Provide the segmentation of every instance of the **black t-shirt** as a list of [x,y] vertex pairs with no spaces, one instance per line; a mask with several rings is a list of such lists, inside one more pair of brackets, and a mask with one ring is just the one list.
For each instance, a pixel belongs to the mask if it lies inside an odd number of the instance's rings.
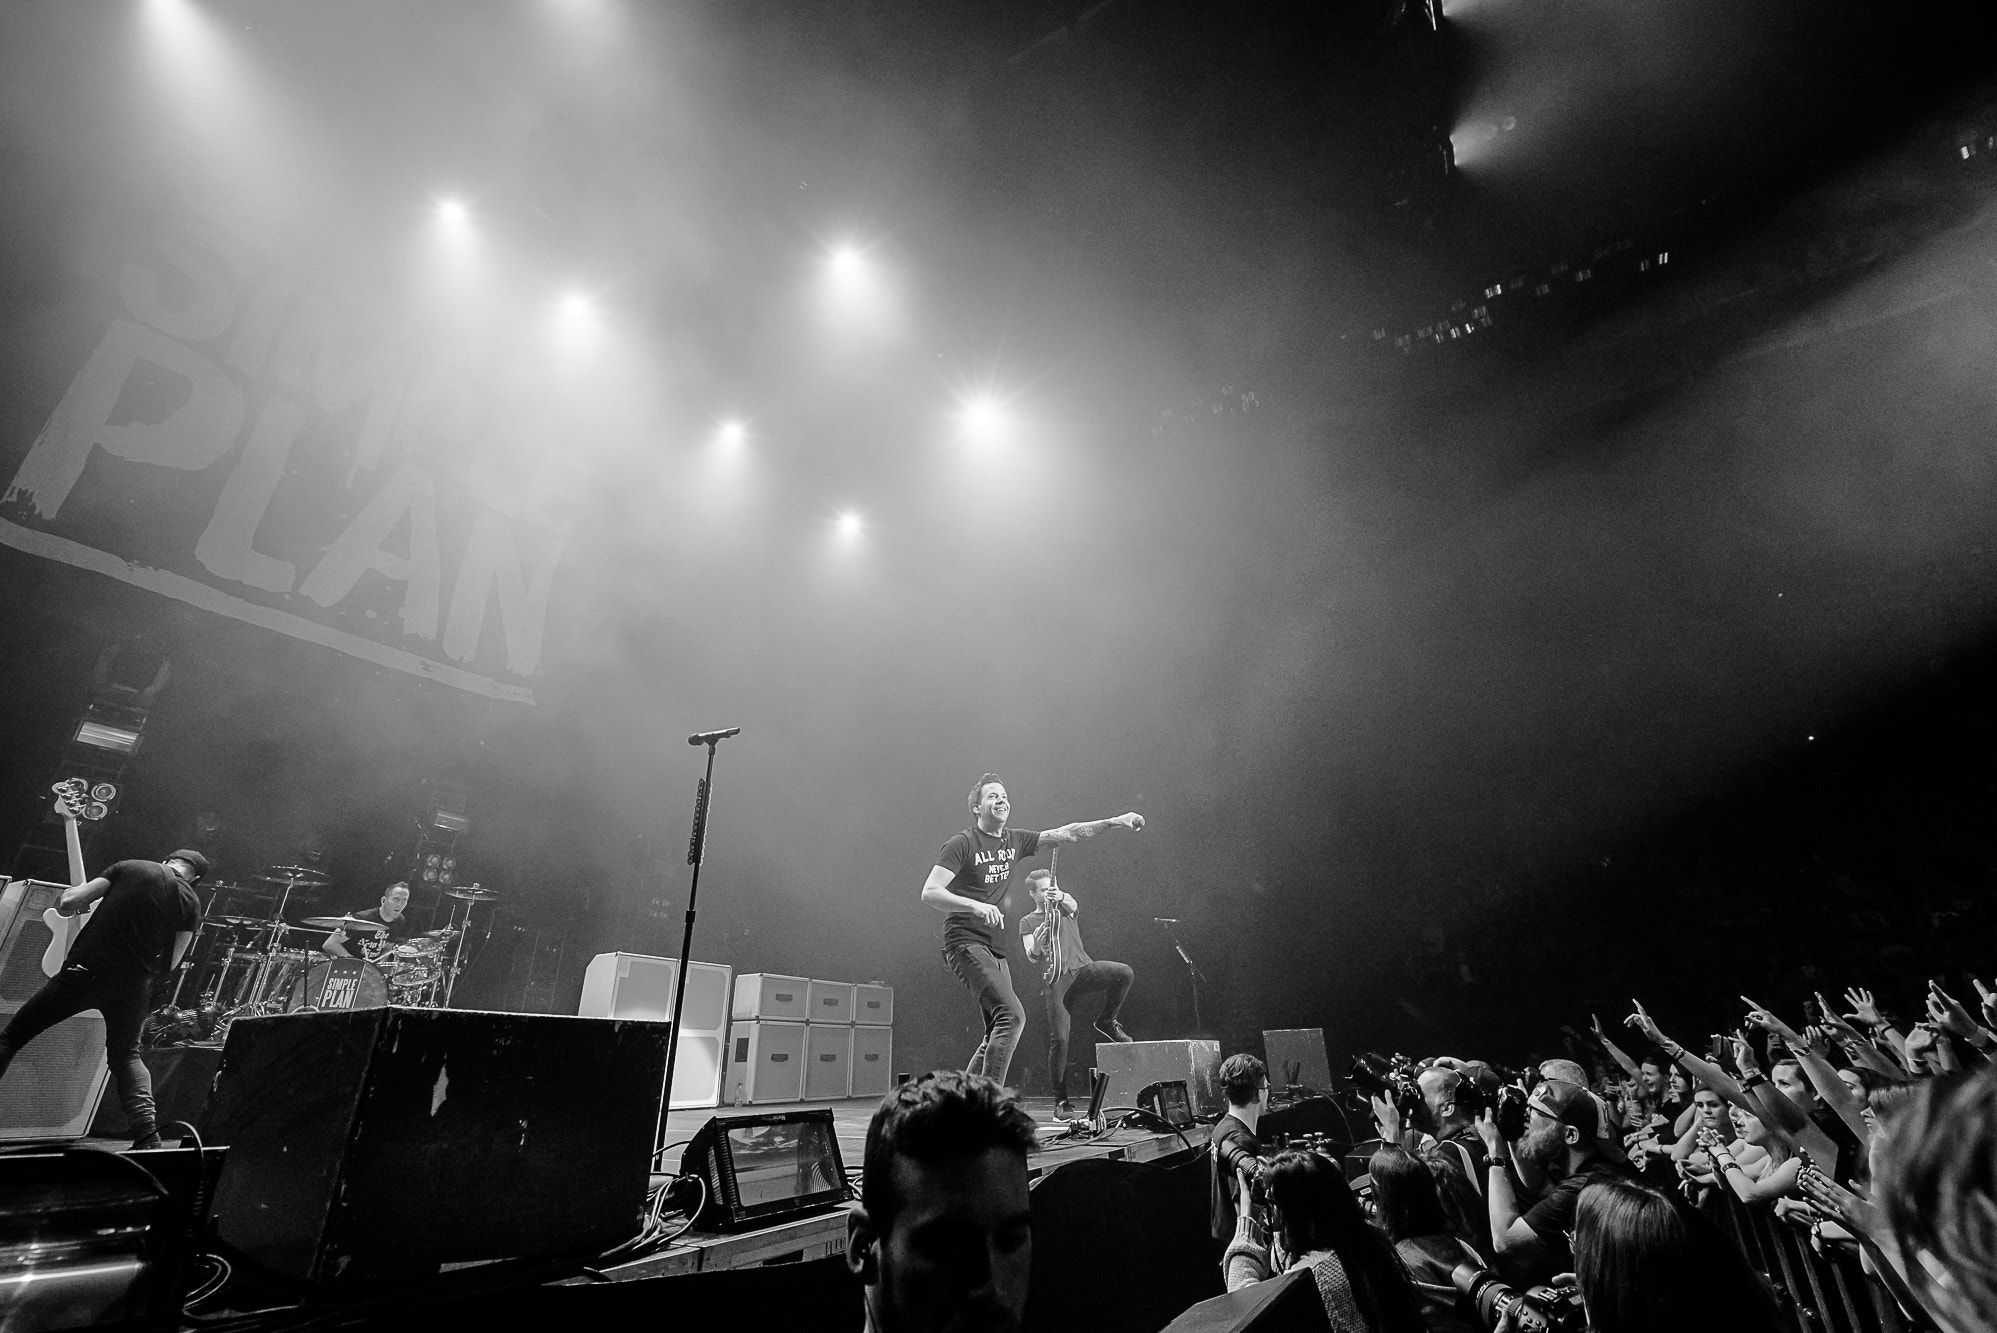
[[387,928],[381,933],[348,932],[347,944],[349,951],[370,962],[375,962],[396,945],[414,937],[417,933],[406,912],[392,921],[385,921],[379,906],[350,914],[357,919],[381,923]]
[[1578,1196],[1588,1185],[1600,1182],[1632,1178],[1629,1169],[1597,1157],[1586,1165],[1553,1185],[1544,1196],[1523,1214],[1523,1219],[1548,1251],[1551,1260],[1537,1263],[1525,1279],[1533,1284],[1574,1268],[1570,1237],[1574,1227]]
[[1252,1177],[1259,1173],[1261,1149],[1257,1136],[1245,1123],[1230,1112],[1215,1124],[1209,1139],[1210,1171],[1210,1227],[1213,1238],[1220,1241],[1231,1240],[1237,1227],[1238,1170],[1245,1168]]
[[[953,893],[997,906],[1003,901],[1015,862],[1033,856],[1040,845],[1038,832],[1008,829],[991,836],[974,826],[953,836],[944,844],[935,864],[953,872],[954,877],[947,888]],[[985,946],[997,957],[1007,957],[1002,934],[971,912],[951,912],[946,918],[944,948],[973,944]]]
[[161,862],[129,860],[116,863],[103,873],[110,887],[96,904],[66,958],[66,964],[80,965],[99,975],[135,977],[169,970],[175,935],[196,930],[201,917],[199,901],[192,887],[166,871]]

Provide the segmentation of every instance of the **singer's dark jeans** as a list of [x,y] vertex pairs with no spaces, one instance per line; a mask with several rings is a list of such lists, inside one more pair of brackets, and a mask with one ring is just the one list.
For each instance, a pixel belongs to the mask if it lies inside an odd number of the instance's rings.
[[134,1141],[156,1133],[156,1117],[150,1075],[139,1054],[141,1030],[152,997],[151,975],[102,975],[79,964],[69,964],[25,1002],[0,1034],[0,1077],[4,1075],[14,1056],[35,1037],[69,1017],[93,1009],[100,1011],[105,1025],[105,1043],[111,1071]]
[[967,1072],[983,1074],[1004,1084],[1013,1054],[1027,1018],[1022,1003],[1013,988],[1007,960],[981,945],[955,945],[944,949],[944,960],[956,976],[977,999],[984,1022],[984,1037],[967,1067]]
[[1079,998],[1099,992],[1105,995],[1097,1023],[1115,1021],[1134,979],[1134,972],[1128,965],[1110,961],[1092,961],[1043,991],[1048,1027],[1048,1066],[1058,1099],[1068,1101],[1067,1071],[1074,1007]]

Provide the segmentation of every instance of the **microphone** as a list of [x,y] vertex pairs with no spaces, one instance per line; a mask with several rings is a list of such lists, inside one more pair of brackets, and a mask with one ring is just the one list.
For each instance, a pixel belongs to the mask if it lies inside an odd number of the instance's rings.
[[1180,919],[1174,918],[1161,918],[1155,917],[1151,919],[1158,924],[1174,925],[1181,924]]
[[719,741],[739,734],[743,728],[738,726],[709,732],[692,734],[688,738],[689,746],[712,745]]

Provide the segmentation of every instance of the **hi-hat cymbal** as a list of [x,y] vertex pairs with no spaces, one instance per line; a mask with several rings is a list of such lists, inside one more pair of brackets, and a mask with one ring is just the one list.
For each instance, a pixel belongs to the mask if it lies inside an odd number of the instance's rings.
[[314,916],[302,918],[302,923],[306,928],[327,930],[358,931],[377,933],[385,931],[387,927],[381,922],[350,916]]
[[494,901],[501,895],[495,891],[486,890],[475,884],[465,888],[445,890],[445,895],[458,899],[475,902]]
[[267,919],[240,915],[218,914],[205,918],[209,923],[258,928],[267,927],[270,923]]
[[293,865],[269,866],[266,872],[253,877],[264,882],[300,884],[329,884],[332,878],[317,868]]

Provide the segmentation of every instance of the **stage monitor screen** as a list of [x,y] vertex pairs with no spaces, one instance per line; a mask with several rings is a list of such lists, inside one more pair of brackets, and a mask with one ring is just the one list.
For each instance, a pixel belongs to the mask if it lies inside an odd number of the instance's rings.
[[847,1179],[829,1108],[813,1109],[712,1118],[695,1137],[683,1159],[682,1172],[700,1175],[708,1189],[698,1220],[702,1227],[724,1230],[764,1224],[842,1203],[848,1197]]

